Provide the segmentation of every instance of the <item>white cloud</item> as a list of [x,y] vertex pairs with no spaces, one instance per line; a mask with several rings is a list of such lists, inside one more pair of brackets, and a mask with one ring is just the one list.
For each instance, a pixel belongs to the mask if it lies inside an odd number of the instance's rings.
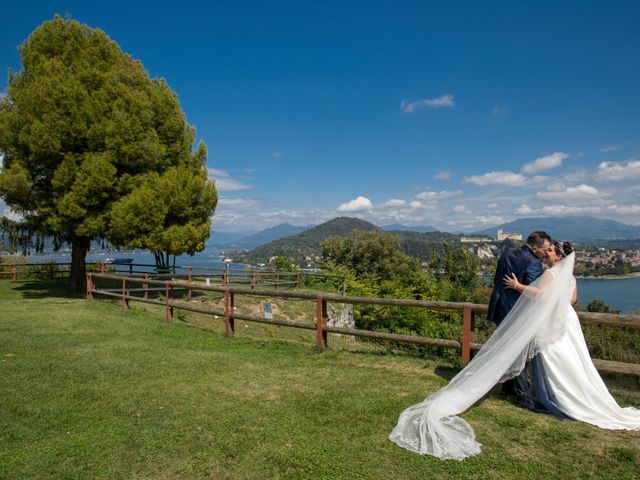
[[397,199],[391,199],[387,201],[379,205],[379,206],[384,208],[389,207],[393,208],[396,207],[402,207],[407,205],[407,203],[405,200]]
[[597,214],[601,212],[602,208],[596,205],[592,206],[570,206],[558,204],[539,207],[534,209],[527,205],[524,204],[515,210],[515,214],[524,216],[525,215],[559,216],[568,215],[584,215]]
[[216,187],[219,192],[228,191],[233,191],[249,189],[253,188],[252,186],[245,183],[243,181],[232,178],[230,174],[223,170],[212,168],[208,168],[208,175],[209,179],[214,180],[216,185]]
[[[263,211],[260,209],[264,207],[264,202],[247,199],[229,199],[235,208],[221,208],[217,210],[213,218],[213,225],[214,231],[237,230],[247,230],[258,231],[277,224],[284,223],[291,223],[297,225],[307,225],[323,223],[335,217],[335,211],[331,210],[288,210],[284,209],[273,211]],[[241,200],[247,202],[243,209],[239,204]]]
[[482,215],[476,218],[477,223],[481,225],[499,225],[505,222],[503,218],[497,215],[487,217],[487,216]]
[[349,202],[340,205],[337,210],[340,212],[351,212],[364,211],[373,209],[373,205],[369,199],[362,196],[358,196],[357,198]]
[[546,170],[560,166],[564,160],[570,156],[566,153],[562,152],[556,152],[550,155],[538,158],[532,162],[526,164],[522,167],[522,171],[527,174],[533,174],[541,171]]
[[525,204],[521,204],[514,212],[518,215],[529,215],[534,213],[534,210],[529,206]]
[[478,175],[466,177],[462,180],[466,183],[472,183],[481,186],[492,185],[521,186],[525,184],[527,180],[525,176],[511,172],[490,172],[483,175]]
[[415,197],[416,199],[426,201],[435,201],[439,199],[443,199],[450,198],[462,195],[464,193],[460,190],[452,191],[448,191],[444,190],[439,192],[433,191],[425,191],[418,193]]
[[602,162],[598,167],[598,171],[596,175],[596,179],[602,181],[616,181],[640,178],[640,160],[632,159],[627,162]]
[[528,182],[533,184],[548,183],[550,179],[551,178],[547,176],[538,175],[531,177],[530,177],[528,181]]
[[223,198],[225,197],[219,199],[219,206],[229,207],[233,207],[239,209],[256,208],[261,204],[257,200],[253,199],[243,198]]
[[599,149],[598,151],[601,153],[610,153],[619,151],[627,148],[631,145],[628,143],[621,143],[619,144],[614,144],[606,145]]
[[408,203],[412,209],[418,209],[422,207],[423,207],[423,203],[417,200],[414,200]]
[[297,225],[313,225],[323,223],[331,219],[335,218],[335,211],[319,210],[292,210],[282,209],[277,211],[265,212],[255,218],[255,225],[262,229],[266,226],[284,223],[291,223]]
[[606,209],[611,212],[618,215],[631,215],[640,214],[640,204],[624,205],[618,205],[614,204],[607,207]]
[[596,198],[602,195],[596,187],[584,184],[560,189],[555,188],[544,192],[538,192],[537,197],[548,200],[570,200],[579,199]]
[[451,174],[450,170],[445,170],[447,171],[440,171],[436,174],[434,178],[441,180],[448,180],[451,178]]
[[421,108],[427,107],[431,108],[452,107],[455,105],[454,100],[454,95],[448,94],[432,99],[421,99],[411,102],[404,100],[401,103],[401,110],[406,113],[412,113]]
[[467,211],[466,206],[464,205],[456,205],[453,209],[454,212],[459,213],[463,213]]

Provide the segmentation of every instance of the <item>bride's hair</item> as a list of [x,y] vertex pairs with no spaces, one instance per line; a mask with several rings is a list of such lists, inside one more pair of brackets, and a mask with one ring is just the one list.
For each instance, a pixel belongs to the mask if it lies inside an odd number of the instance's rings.
[[574,251],[573,245],[568,241],[558,242],[560,241],[554,241],[553,244],[556,254],[563,258],[567,256]]

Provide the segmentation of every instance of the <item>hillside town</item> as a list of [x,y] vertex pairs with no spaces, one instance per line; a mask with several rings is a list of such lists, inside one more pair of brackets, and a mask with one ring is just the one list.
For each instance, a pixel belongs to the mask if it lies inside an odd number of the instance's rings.
[[[640,272],[640,250],[637,246],[637,242],[628,242],[628,244],[620,243],[610,247],[602,246],[595,244],[585,244],[575,243],[576,258],[575,265],[575,275],[582,276],[625,275]],[[508,240],[516,244],[523,242],[522,235],[498,230],[495,239],[488,236],[460,236],[460,242],[472,250],[480,259],[489,264],[498,257],[504,241]]]

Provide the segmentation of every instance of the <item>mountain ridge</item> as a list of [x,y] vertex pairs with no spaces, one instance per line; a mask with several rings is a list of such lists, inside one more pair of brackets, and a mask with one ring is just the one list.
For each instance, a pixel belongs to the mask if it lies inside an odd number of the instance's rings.
[[610,220],[587,216],[564,216],[562,217],[530,217],[519,219],[490,228],[474,232],[474,234],[482,234],[489,235],[495,238],[498,229],[511,233],[520,233],[524,240],[533,230],[542,230],[547,232],[552,238],[577,242],[604,240],[635,239],[640,237],[640,226],[633,226]]
[[409,226],[401,224],[395,223],[396,224],[384,225],[380,227],[382,230],[394,232],[406,231],[410,231],[414,232],[423,233],[437,232],[438,231],[435,227],[431,226]]
[[334,235],[343,236],[350,235],[355,228],[366,230],[379,229],[379,227],[360,219],[348,217],[337,217],[333,219],[299,233],[272,241],[258,247],[248,252],[244,252],[236,256],[236,260],[251,263],[266,262],[270,258],[276,256],[287,256],[300,261],[306,257],[318,255],[321,241],[330,236]]
[[[304,265],[309,263],[306,257],[316,257],[322,253],[321,242],[329,236],[348,236],[355,229],[384,231],[383,229],[371,223],[360,219],[348,217],[338,217],[294,235],[278,239],[249,251],[234,255],[237,261],[252,263],[267,263],[270,258],[276,256],[287,256]],[[432,252],[442,253],[444,243],[458,242],[459,237],[445,232],[392,231],[399,239],[401,249],[406,253],[426,261],[430,259]]]
[[260,231],[254,234],[240,239],[235,242],[236,243],[244,248],[252,249],[268,243],[275,240],[300,233],[314,226],[310,225],[306,226],[297,226],[287,223],[282,223]]

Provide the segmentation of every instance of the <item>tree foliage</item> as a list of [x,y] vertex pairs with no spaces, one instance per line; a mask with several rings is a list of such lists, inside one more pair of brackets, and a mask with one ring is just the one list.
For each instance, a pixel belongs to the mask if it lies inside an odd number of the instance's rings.
[[270,263],[267,269],[268,271],[277,272],[296,272],[300,270],[292,258],[284,256],[276,256]]
[[[354,230],[350,237],[329,237],[322,243],[323,253],[322,273],[342,275],[345,279],[348,294],[356,296],[446,301],[487,301],[488,290],[482,288],[478,272],[481,262],[472,252],[445,244],[441,247],[443,254],[434,253],[429,268],[423,267],[418,259],[408,256],[403,252],[401,242],[397,235],[379,230]],[[390,306],[356,305],[353,310],[354,319],[358,328],[437,338],[455,338],[461,330],[461,317],[460,313]],[[399,348],[419,349],[422,353],[446,357],[454,363],[458,361],[456,353],[440,347],[404,346]],[[324,282],[335,280],[330,278]]]
[[217,202],[217,195],[214,183],[207,181],[207,170],[203,168],[206,157],[206,147],[201,143],[192,162],[187,162],[171,167],[161,174],[154,172],[147,175],[139,186],[115,202],[111,211],[111,228],[109,234],[111,240],[116,244],[131,248],[146,248],[156,253],[158,266],[168,267],[168,256],[186,253],[191,255],[203,250],[210,231],[210,220]]
[[616,314],[620,313],[620,310],[614,308],[602,300],[597,300],[597,299],[589,302],[587,306],[587,312],[608,313],[612,313]]
[[445,243],[443,246],[444,250],[444,255],[433,254],[430,264],[430,268],[435,272],[441,276],[441,280],[447,284],[446,287],[449,292],[449,301],[470,301],[474,291],[480,287],[481,280],[478,274],[481,264],[480,259],[470,251],[464,248],[455,248],[450,245]]
[[[0,195],[38,233],[57,235],[72,245],[72,289],[81,289],[84,279],[84,259],[91,240],[97,237],[113,237],[112,243],[125,245],[122,225],[114,221],[119,214],[130,213],[124,204],[139,206],[138,215],[151,223],[145,228],[137,222],[138,233],[156,232],[150,247],[172,252],[198,250],[210,232],[203,225],[203,211],[213,213],[216,199],[215,188],[207,183],[201,151],[191,153],[195,133],[187,123],[177,98],[163,79],[151,79],[140,62],[125,53],[102,31],[58,16],[36,28],[20,48],[22,70],[16,73],[10,72],[7,95],[0,99],[0,151],[4,156],[4,167],[0,175]],[[166,190],[174,194],[186,185],[191,187],[191,196],[170,197]],[[187,204],[193,207],[193,217],[180,211]],[[198,238],[194,243],[178,238],[183,235]],[[160,223],[166,228],[162,235],[156,231]]]
[[400,241],[394,234],[378,230],[368,230],[354,229],[351,236],[346,237],[338,236],[330,236],[322,242],[323,258],[348,267],[352,269],[357,277],[370,277],[383,280],[403,281],[420,269],[419,261],[403,253],[400,248]]

